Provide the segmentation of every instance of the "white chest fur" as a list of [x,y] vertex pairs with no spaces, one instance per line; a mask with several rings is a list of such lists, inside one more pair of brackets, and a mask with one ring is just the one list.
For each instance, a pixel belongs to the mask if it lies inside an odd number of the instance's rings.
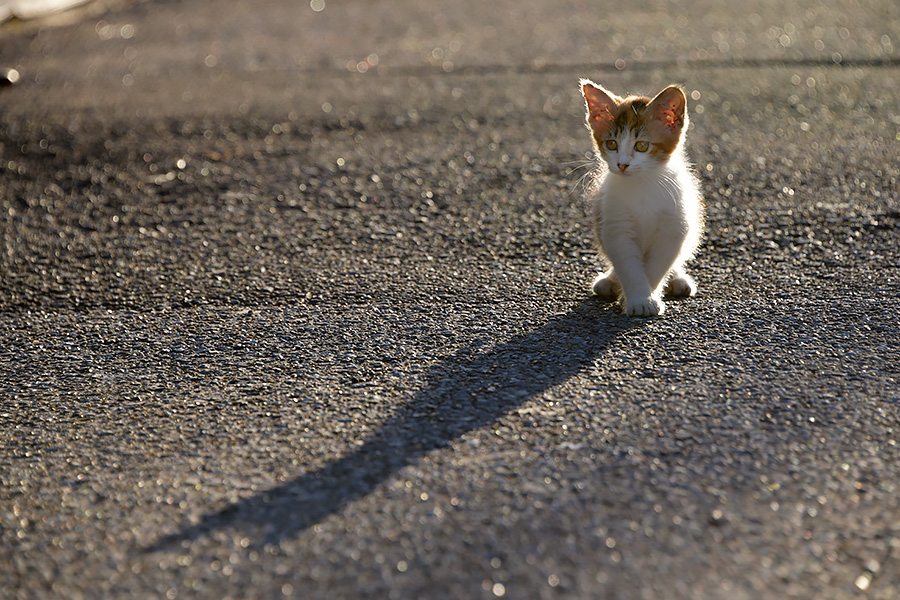
[[607,172],[594,201],[594,207],[598,241],[606,253],[607,242],[615,243],[626,236],[644,253],[658,241],[659,236],[676,236],[686,241],[692,228],[691,215],[697,213],[698,193],[695,181],[685,168],[663,168],[631,177]]

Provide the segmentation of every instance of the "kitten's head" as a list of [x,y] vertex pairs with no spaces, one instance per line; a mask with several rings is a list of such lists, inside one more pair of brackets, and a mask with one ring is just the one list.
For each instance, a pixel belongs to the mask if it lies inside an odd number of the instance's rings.
[[611,173],[622,176],[634,176],[661,168],[680,148],[683,136],[688,124],[685,93],[681,87],[674,85],[667,87],[654,98],[639,96],[618,97],[589,80],[582,80],[581,85],[587,108],[587,123],[592,132],[595,148],[608,164]]

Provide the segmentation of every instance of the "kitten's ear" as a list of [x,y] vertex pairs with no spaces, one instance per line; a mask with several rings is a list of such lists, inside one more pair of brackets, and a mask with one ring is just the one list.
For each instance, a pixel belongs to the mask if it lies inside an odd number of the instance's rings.
[[686,107],[686,97],[682,88],[676,85],[671,85],[658,94],[650,103],[647,110],[650,116],[648,126],[664,137],[676,141],[680,136],[687,120]]
[[587,108],[587,121],[589,126],[596,135],[601,135],[612,123],[614,119],[614,112],[617,107],[617,103],[614,96],[601,87],[588,80],[581,80],[582,92],[586,102]]

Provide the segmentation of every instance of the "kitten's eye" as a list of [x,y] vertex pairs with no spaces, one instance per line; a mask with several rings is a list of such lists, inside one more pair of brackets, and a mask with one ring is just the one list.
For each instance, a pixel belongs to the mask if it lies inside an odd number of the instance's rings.
[[646,141],[639,141],[635,143],[635,149],[639,152],[646,152],[649,148],[649,143]]
[[613,140],[608,140],[604,143],[608,149],[613,151],[617,150],[618,146],[617,141]]

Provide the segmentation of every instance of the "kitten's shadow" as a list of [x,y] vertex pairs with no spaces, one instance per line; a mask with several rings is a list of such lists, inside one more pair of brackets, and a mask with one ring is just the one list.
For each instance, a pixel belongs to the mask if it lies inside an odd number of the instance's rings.
[[538,328],[482,353],[471,347],[433,367],[428,376],[429,383],[375,434],[343,457],[321,468],[204,516],[198,524],[163,538],[146,550],[154,551],[209,535],[217,529],[236,527],[264,533],[258,542],[275,543],[295,536],[356,500],[366,496],[400,469],[415,462],[427,452],[446,446],[463,434],[487,425],[551,387],[568,379],[594,360],[611,342],[630,328],[646,321],[625,318],[593,297],[583,301],[568,312],[555,316]]

